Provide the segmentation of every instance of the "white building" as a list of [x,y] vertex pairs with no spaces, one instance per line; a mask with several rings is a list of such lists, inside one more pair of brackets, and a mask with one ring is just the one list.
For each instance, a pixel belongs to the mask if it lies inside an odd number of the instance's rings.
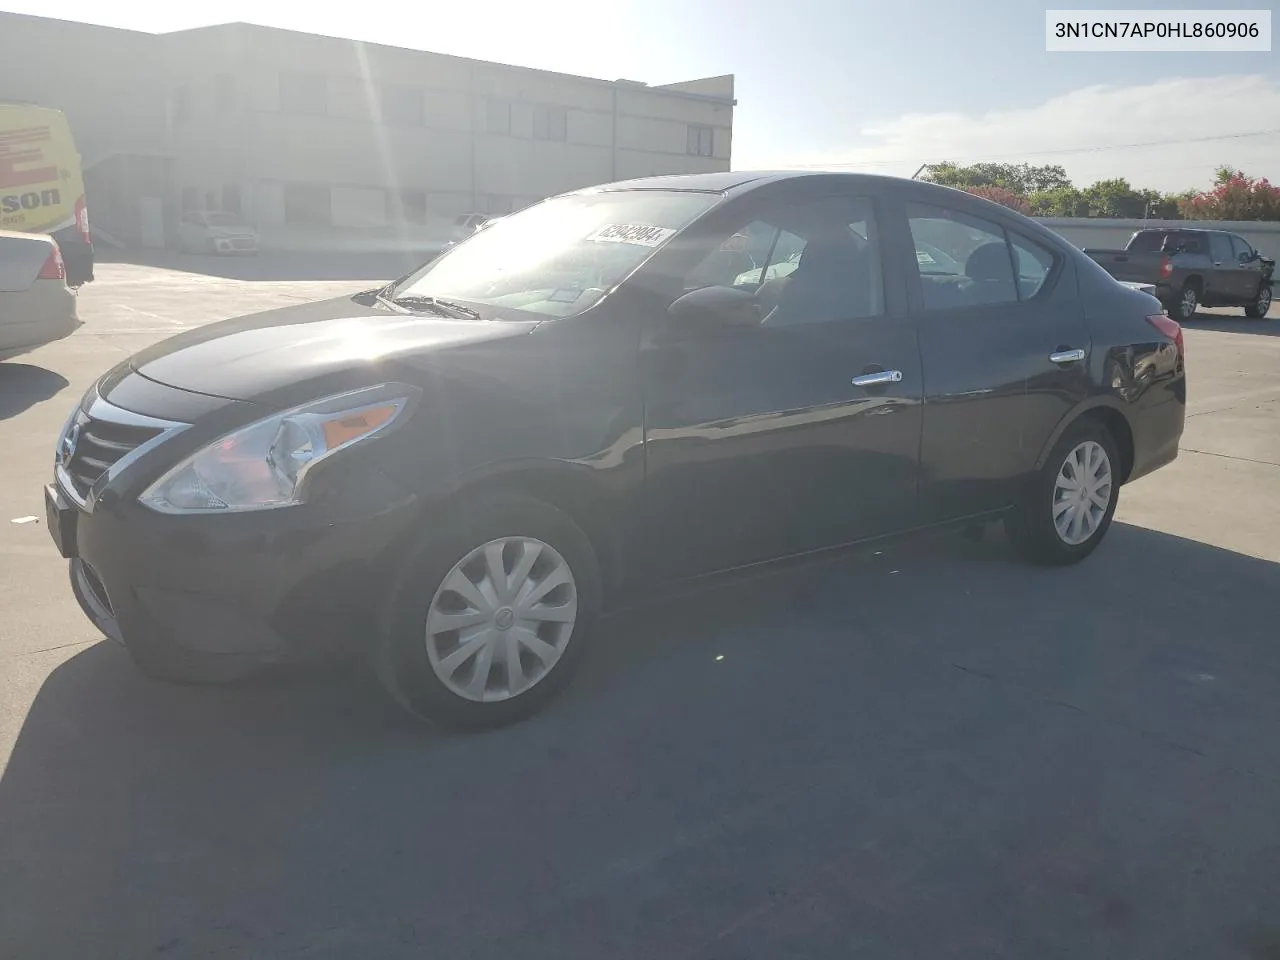
[[6,55],[0,59],[0,96],[58,107],[66,113],[84,160],[91,221],[129,243],[142,241],[142,218],[159,208],[170,227],[184,207],[239,211],[280,244],[377,243],[437,236],[442,224],[465,212],[503,214],[546,196],[591,184],[646,175],[729,170],[732,134],[733,76],[654,86],[628,80],[606,81],[237,23],[163,34],[147,34],[0,12]]

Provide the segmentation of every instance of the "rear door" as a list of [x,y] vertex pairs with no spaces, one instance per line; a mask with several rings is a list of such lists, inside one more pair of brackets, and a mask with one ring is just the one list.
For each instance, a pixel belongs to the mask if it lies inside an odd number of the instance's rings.
[[1202,300],[1208,305],[1234,302],[1243,298],[1244,272],[1236,260],[1229,234],[1214,231],[1206,234],[1212,267],[1211,276],[1206,278],[1205,292]]
[[1003,507],[1011,503],[1055,426],[1089,393],[1088,360],[1090,342],[1077,295],[1072,263],[1051,245],[959,206],[906,202],[905,210],[910,234],[917,248],[942,249],[947,262],[936,268],[917,256],[910,292],[920,340],[925,389],[921,455],[921,511],[926,522],[946,521]]
[[672,295],[714,284],[755,291],[765,319],[743,327],[692,329],[676,327],[664,312],[653,317],[642,348],[645,403],[647,525],[656,575],[674,579],[836,545],[914,525],[916,518],[922,381],[914,326],[906,315],[903,274],[883,254],[893,234],[875,197],[854,194],[814,195],[804,190],[755,202],[750,194],[703,229],[674,270]]

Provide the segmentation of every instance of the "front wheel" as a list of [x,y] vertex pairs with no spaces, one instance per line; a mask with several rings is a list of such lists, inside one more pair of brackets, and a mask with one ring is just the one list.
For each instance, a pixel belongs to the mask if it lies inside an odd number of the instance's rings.
[[1116,470],[1119,460],[1113,438],[1104,425],[1085,419],[1068,429],[1056,445],[1045,464],[1029,483],[1022,499],[1005,520],[1006,531],[1015,550],[1027,561],[1048,565],[1065,565],[1083,560],[1099,545],[1109,528],[1117,505],[1120,480]]
[[376,672],[388,694],[415,714],[452,728],[476,729],[500,726],[527,717],[547,703],[568,684],[584,652],[599,609],[599,573],[590,540],[572,520],[550,505],[522,496],[495,496],[469,502],[449,529],[434,528],[401,574],[374,655]]
[[1266,317],[1272,303],[1272,289],[1270,283],[1264,281],[1260,284],[1258,292],[1253,302],[1245,306],[1244,310],[1246,317],[1253,319],[1260,319]]

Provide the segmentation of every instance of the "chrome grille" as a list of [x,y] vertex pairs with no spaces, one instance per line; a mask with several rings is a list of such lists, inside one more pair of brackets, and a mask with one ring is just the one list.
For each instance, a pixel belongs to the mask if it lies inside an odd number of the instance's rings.
[[159,435],[163,431],[157,427],[117,423],[97,419],[91,416],[78,417],[79,430],[72,456],[62,465],[77,494],[84,498],[92,486],[111,466],[145,442]]

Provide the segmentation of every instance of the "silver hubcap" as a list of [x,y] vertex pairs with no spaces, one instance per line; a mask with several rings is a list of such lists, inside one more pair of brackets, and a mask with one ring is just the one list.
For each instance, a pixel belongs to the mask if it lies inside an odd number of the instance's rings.
[[552,546],[534,538],[512,537],[493,540],[472,550],[448,572],[431,601],[425,628],[428,659],[438,679],[453,693],[467,700],[490,702],[505,700],[522,694],[549,674],[565,651],[577,616],[577,587],[567,562]]
[[1077,545],[1085,542],[1097,531],[1109,506],[1113,491],[1111,463],[1105,449],[1095,441],[1089,440],[1077,445],[1067,456],[1058,473],[1053,494],[1053,520],[1059,538],[1068,545]]
[[1261,289],[1258,296],[1257,301],[1258,310],[1264,314],[1269,310],[1272,298],[1272,292],[1270,287],[1264,285]]
[[1182,303],[1183,314],[1189,317],[1195,313],[1198,302],[1196,291],[1192,288],[1188,288],[1183,292]]

